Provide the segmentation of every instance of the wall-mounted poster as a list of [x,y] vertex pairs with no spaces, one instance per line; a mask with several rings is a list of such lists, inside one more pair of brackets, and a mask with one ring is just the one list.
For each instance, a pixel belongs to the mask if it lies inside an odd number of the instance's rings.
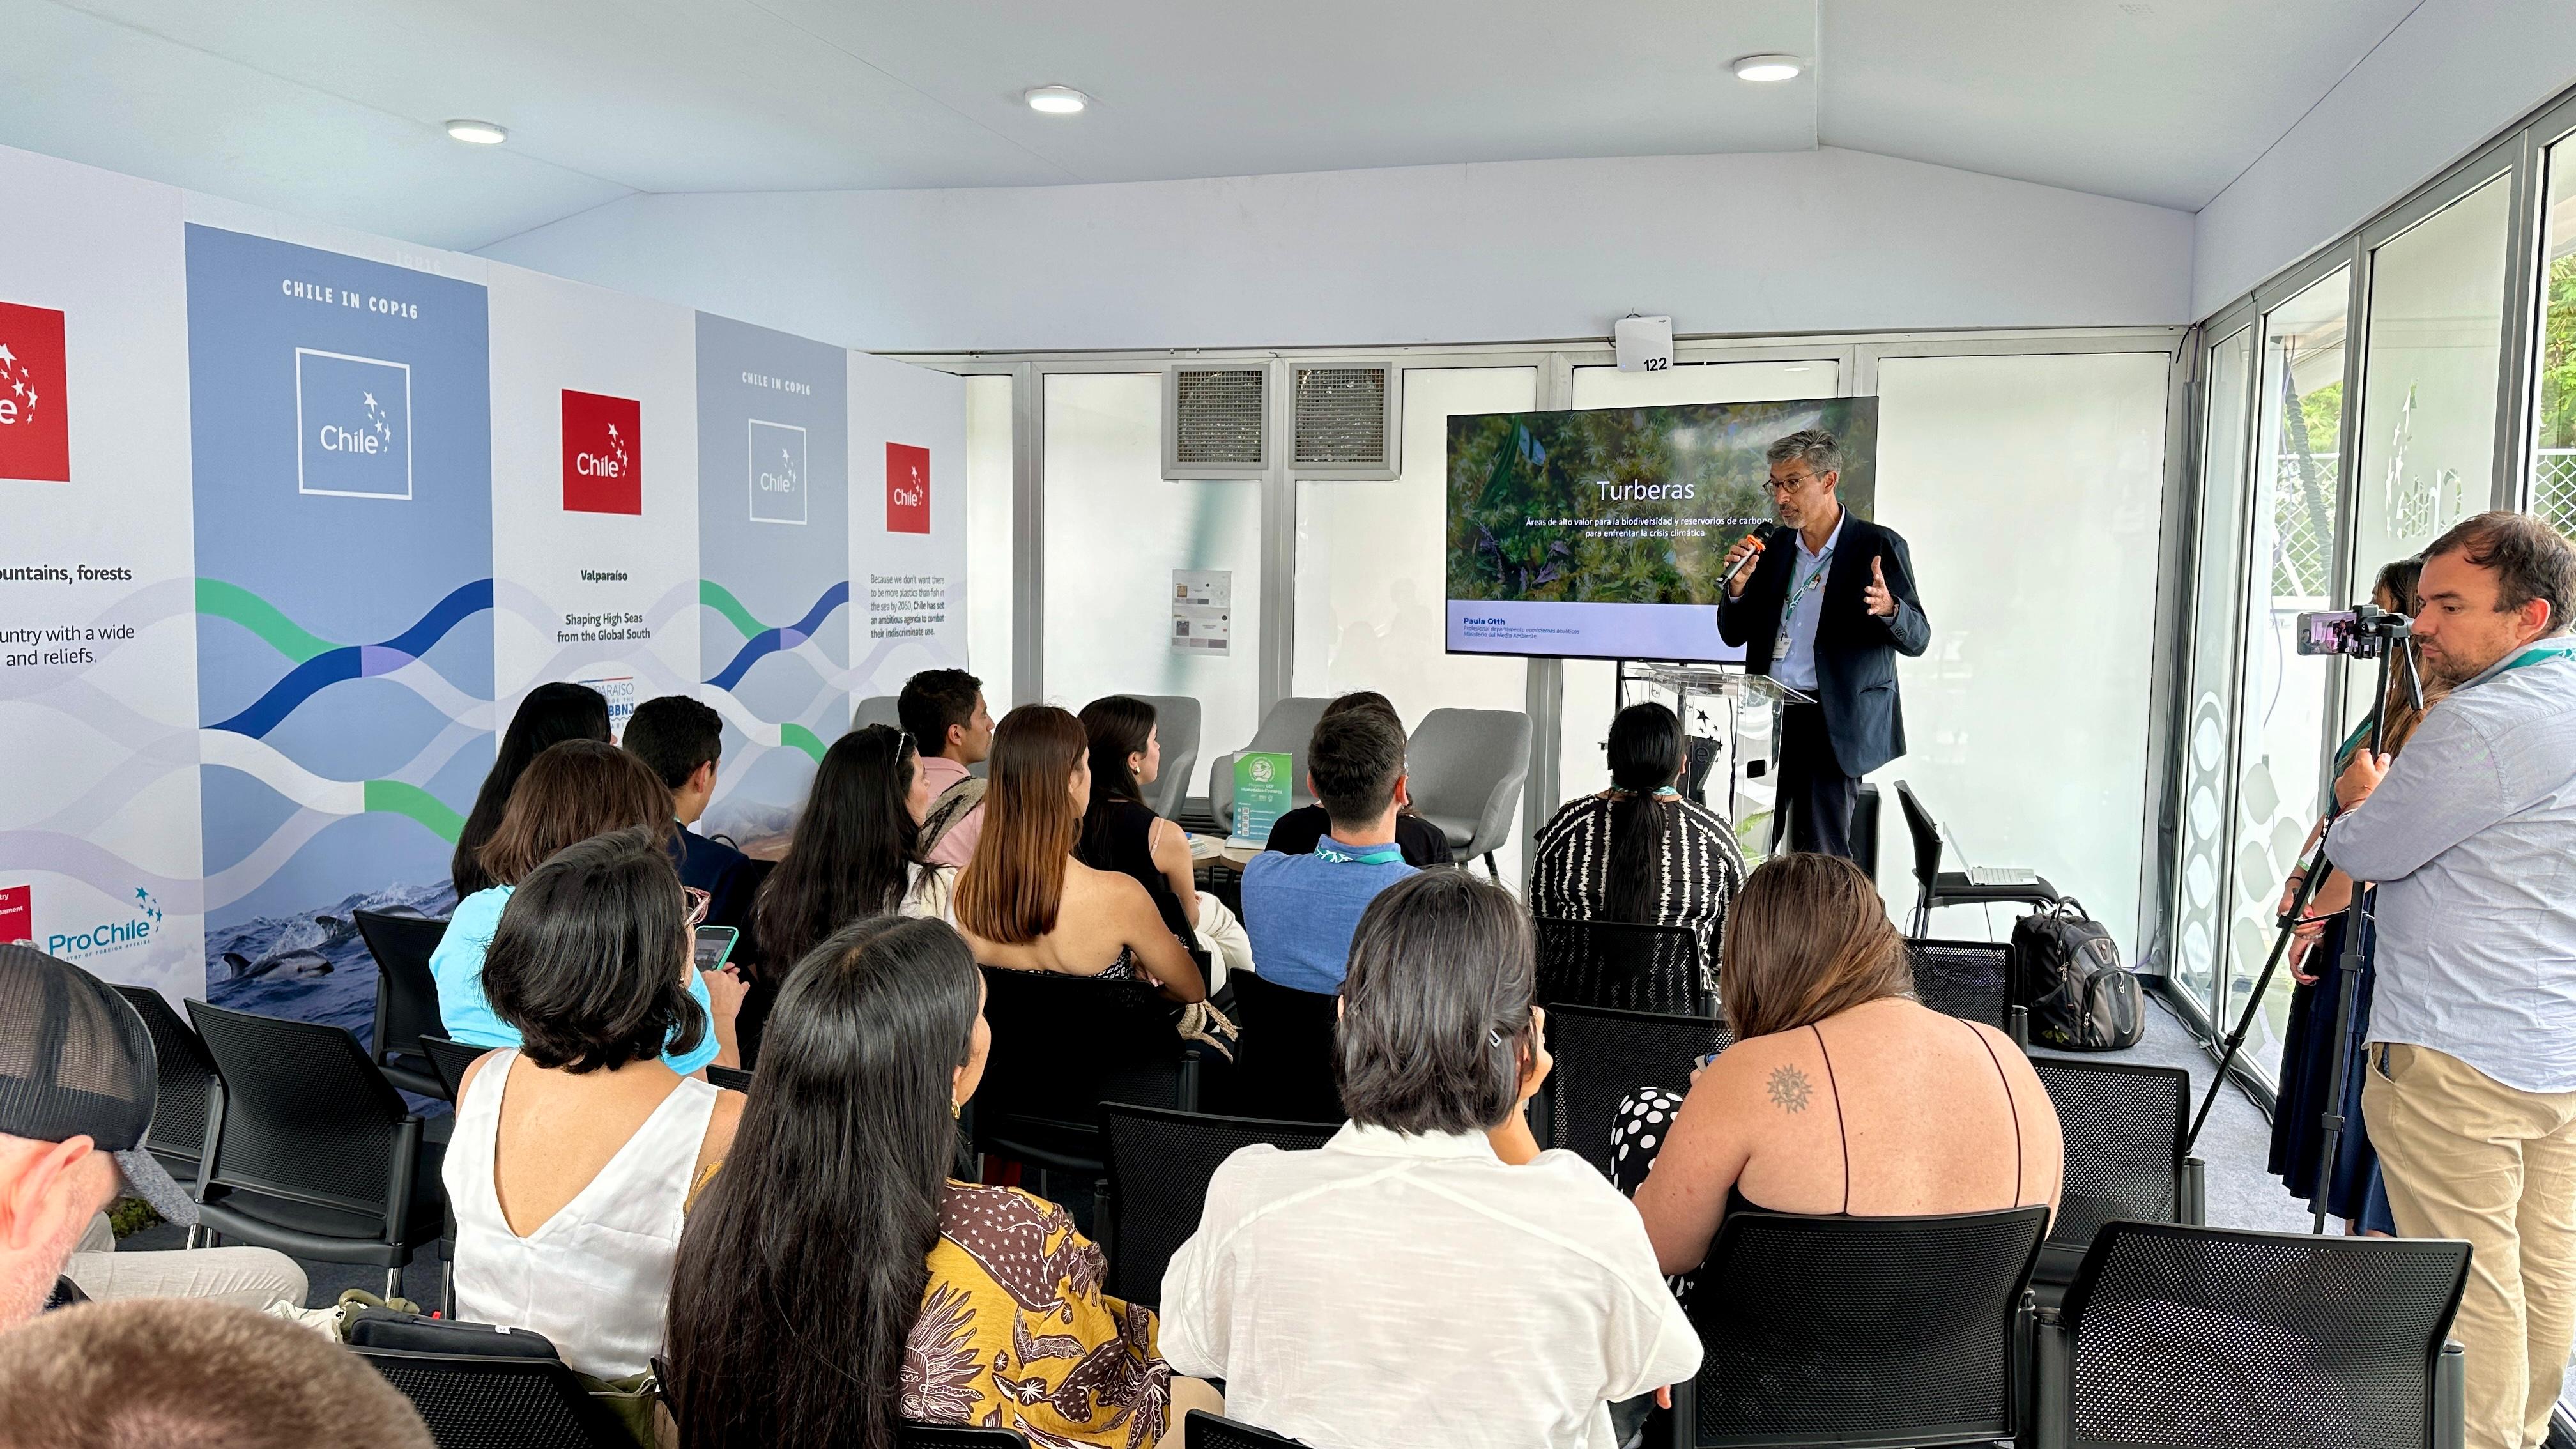
[[718,785],[702,829],[730,834],[755,851],[777,844],[801,808],[815,763],[849,723],[852,665],[848,359],[843,349],[700,312],[696,320],[701,693],[727,722]]
[[351,917],[357,909],[409,909],[442,916],[451,903],[450,857],[461,822],[492,760],[493,698],[491,429],[486,290],[470,282],[194,224],[186,228],[188,356],[194,485],[208,994],[216,1003],[370,1029],[375,971]]
[[860,697],[898,694],[903,683],[919,670],[966,665],[964,389],[959,378],[863,353],[848,356],[850,453],[852,460],[850,539],[854,591],[864,586],[864,614],[851,623],[856,661],[851,688]]
[[0,611],[0,741],[6,741],[6,784],[0,784],[0,941],[24,940],[108,979],[151,985],[175,996],[203,993],[196,728],[196,648],[189,519],[187,382],[179,194],[164,187],[0,148],[0,197],[8,198],[0,238]]
[[505,727],[526,692],[543,682],[584,683],[607,697],[615,738],[635,705],[656,696],[699,692],[698,471],[694,312],[503,265],[490,271],[493,386],[494,645],[499,719]]

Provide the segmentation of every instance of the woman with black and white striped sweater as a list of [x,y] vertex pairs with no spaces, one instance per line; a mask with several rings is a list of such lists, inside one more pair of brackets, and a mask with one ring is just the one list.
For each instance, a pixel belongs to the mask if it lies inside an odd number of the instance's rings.
[[1535,917],[1689,926],[1698,937],[1704,963],[1716,961],[1727,911],[1746,874],[1746,866],[1726,819],[1706,807],[1681,797],[1676,788],[1685,755],[1679,719],[1662,704],[1640,703],[1623,710],[1611,724],[1607,742],[1612,788],[1568,801],[1538,832],[1529,899]]

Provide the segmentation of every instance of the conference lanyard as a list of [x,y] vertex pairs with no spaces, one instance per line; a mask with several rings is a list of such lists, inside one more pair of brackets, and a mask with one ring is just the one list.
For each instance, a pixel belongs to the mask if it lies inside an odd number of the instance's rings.
[[1343,846],[1326,837],[1319,840],[1313,852],[1318,859],[1333,863],[1380,865],[1395,863],[1401,860],[1401,847],[1394,844],[1353,848]]
[[2562,639],[2540,644],[2528,649],[2496,671],[2500,674],[2555,658],[2562,658],[2576,653],[2576,639]]
[[1773,657],[1777,660],[1785,658],[1790,648],[1792,621],[1803,600],[1826,576],[1832,558],[1838,546],[1838,539],[1829,543],[1817,557],[1814,569],[1791,591],[1782,607]]

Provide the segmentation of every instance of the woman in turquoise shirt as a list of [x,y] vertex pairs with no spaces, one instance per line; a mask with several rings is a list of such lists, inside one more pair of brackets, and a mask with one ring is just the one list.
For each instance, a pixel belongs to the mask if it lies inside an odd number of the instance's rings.
[[[514,787],[497,829],[478,853],[479,862],[498,884],[460,899],[431,962],[447,1036],[470,1046],[519,1046],[520,1034],[492,1010],[482,991],[483,958],[516,884],[557,850],[610,831],[643,827],[662,843],[674,826],[670,793],[648,766],[613,745],[591,740],[568,740],[541,751]],[[746,984],[729,968],[719,973],[693,973],[687,989],[713,1025],[694,1051],[662,1058],[671,1069],[687,1077],[710,1065],[739,1066],[734,1023]]]

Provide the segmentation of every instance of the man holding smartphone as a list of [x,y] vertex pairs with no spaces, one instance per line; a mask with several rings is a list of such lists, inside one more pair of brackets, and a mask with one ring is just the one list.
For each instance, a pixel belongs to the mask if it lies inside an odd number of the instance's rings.
[[1718,607],[1718,630],[1727,643],[1746,646],[1746,669],[1813,697],[1814,703],[1788,705],[1782,713],[1774,845],[1785,835],[1792,849],[1852,857],[1848,831],[1857,779],[1905,752],[1894,656],[1920,657],[1929,645],[1929,625],[1916,593],[1906,542],[1894,531],[1848,514],[1836,494],[1843,458],[1831,432],[1810,428],[1779,439],[1768,448],[1769,489],[1783,527],[1751,531],[1725,555],[1727,587]]

